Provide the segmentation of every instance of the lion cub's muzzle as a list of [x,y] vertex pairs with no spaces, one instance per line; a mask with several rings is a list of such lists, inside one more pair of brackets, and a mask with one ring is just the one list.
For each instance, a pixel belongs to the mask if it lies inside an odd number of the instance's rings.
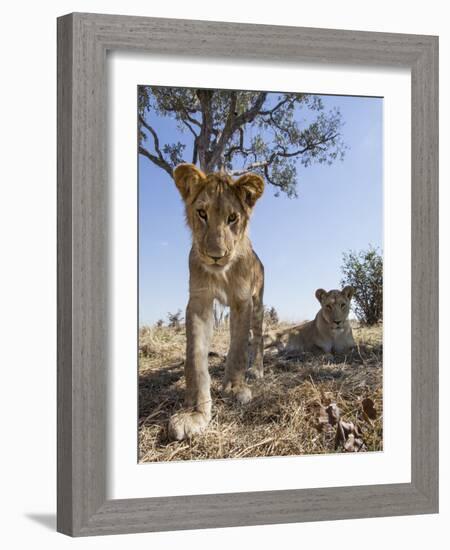
[[208,256],[212,261],[213,259],[214,263],[218,263],[225,258],[226,255],[225,254],[221,255],[214,255],[208,254]]
[[341,332],[344,328],[344,321],[340,320],[334,320],[331,326],[332,331]]
[[228,254],[220,255],[222,256],[214,255],[209,255],[209,254],[206,256],[207,260],[207,264],[208,266],[218,270],[225,267],[228,264],[230,257]]
[[215,251],[213,252],[201,252],[201,258],[203,262],[206,266],[211,268],[214,270],[218,270],[222,269],[227,266],[231,258],[231,254],[224,252]]

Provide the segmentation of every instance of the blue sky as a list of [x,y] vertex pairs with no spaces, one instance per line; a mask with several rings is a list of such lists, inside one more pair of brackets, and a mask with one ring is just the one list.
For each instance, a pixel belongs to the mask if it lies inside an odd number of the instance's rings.
[[[344,160],[335,162],[331,165],[313,165],[307,168],[298,167],[298,198],[288,198],[282,193],[275,198],[275,189],[269,185],[255,207],[250,226],[250,235],[255,249],[265,266],[265,304],[276,307],[282,320],[297,321],[313,318],[319,308],[313,292],[318,288],[339,288],[343,251],[365,249],[370,244],[382,249],[383,234],[382,149],[382,99],[345,96],[321,96],[326,110],[339,107],[344,124],[341,134],[348,147]],[[182,202],[174,183],[168,174],[143,157],[139,155],[139,324],[151,324],[160,318],[167,320],[167,312],[185,308],[188,298],[188,256],[191,239],[184,221],[184,212]],[[161,143],[181,141],[188,142],[190,136],[179,131],[174,120],[159,117],[154,113],[150,113],[152,124],[158,133]],[[190,147],[186,151],[186,159],[190,160]]]

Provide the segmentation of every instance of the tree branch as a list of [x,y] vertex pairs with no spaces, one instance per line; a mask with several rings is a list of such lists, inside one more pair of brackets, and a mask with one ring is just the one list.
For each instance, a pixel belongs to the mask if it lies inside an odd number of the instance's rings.
[[187,108],[183,101],[178,98],[170,98],[174,101],[171,103],[165,103],[165,98],[161,98],[161,102],[163,106],[164,110],[174,113],[179,114],[179,112],[182,112],[184,117],[192,124],[197,125],[200,129],[201,123],[194,118],[191,114],[197,113],[199,109],[191,109]]
[[217,140],[216,144],[212,153],[210,161],[210,167],[213,168],[218,165],[220,160],[222,156],[226,145],[231,138],[233,134],[236,130],[235,123],[236,116],[237,94],[236,92],[231,92],[230,97],[230,102],[228,114],[224,127],[222,132]]
[[196,93],[201,105],[202,115],[202,120],[200,133],[197,140],[197,148],[200,166],[203,170],[208,171],[209,159],[209,148],[211,139],[213,124],[211,107],[213,91],[204,89],[198,89]]
[[161,160],[165,160],[159,146],[159,139],[156,132],[144,119],[140,114],[139,118],[140,122],[144,127],[148,131],[150,132],[153,138],[155,150],[158,156]]
[[242,127],[238,128],[238,129],[240,136],[239,141],[239,145],[236,145],[231,147],[225,152],[224,156],[231,162],[233,154],[238,151],[242,154],[246,156],[252,152],[250,150],[246,150],[244,146],[244,132]]
[[164,170],[172,177],[173,173],[173,170],[169,163],[163,159],[160,158],[154,155],[148,151],[148,150],[141,146],[139,146],[139,153],[146,157],[147,158],[156,165],[160,167]]
[[284,187],[270,177],[269,171],[268,169],[268,165],[267,165],[265,166],[264,167],[264,175],[267,181],[273,185],[273,186],[282,188]]
[[296,100],[289,97],[286,97],[278,103],[275,107],[269,110],[264,111],[260,111],[258,114],[263,116],[268,115],[273,115],[273,113],[286,103],[295,101]]
[[255,117],[259,114],[260,110],[266,99],[268,92],[260,92],[258,96],[255,101],[254,105],[247,111],[243,113],[235,118],[235,128],[236,128],[245,124],[253,121]]
[[[282,151],[274,151],[267,160],[254,162],[239,170],[232,171],[230,175],[237,176],[242,175],[252,170],[263,167],[265,176],[270,183],[280,187],[280,185],[270,178],[268,170],[269,166],[274,162],[277,157],[290,158],[301,155],[310,150],[313,150],[318,147],[337,137],[339,134],[333,134],[324,138],[324,139],[309,143],[306,147],[292,152]],[[242,150],[237,145],[233,148],[235,149],[245,156],[251,155],[251,151]]]
[[265,116],[268,116],[268,119],[263,120],[268,124],[269,124],[269,122],[279,130],[282,132],[286,133],[291,141],[291,142],[294,141],[294,137],[290,128],[282,126],[274,119],[273,114],[275,110],[266,111]]
[[249,165],[244,169],[234,170],[230,172],[231,177],[232,176],[240,176],[245,174],[252,170],[256,169],[254,168],[264,167],[266,163],[264,162],[256,162],[258,163],[253,163]]
[[194,141],[198,136],[198,135],[194,130],[187,120],[182,118],[181,117],[181,122],[188,128],[194,137]]
[[196,165],[198,158],[198,144],[197,146],[198,135],[194,140],[193,150],[192,159],[192,164]]
[[323,145],[332,140],[336,138],[339,134],[333,134],[323,139],[308,143],[304,148],[291,152],[287,152],[286,150],[282,151],[277,151],[275,155],[285,158],[289,158],[303,154],[309,150],[313,150],[320,147],[320,145]]
[[267,92],[260,92],[257,97],[252,107],[240,115],[235,114],[237,102],[237,92],[232,92],[231,97],[229,112],[224,128],[211,157],[209,169],[212,169],[217,165],[224,152],[226,144],[237,130],[242,128],[242,126],[253,121],[258,114],[267,96]]

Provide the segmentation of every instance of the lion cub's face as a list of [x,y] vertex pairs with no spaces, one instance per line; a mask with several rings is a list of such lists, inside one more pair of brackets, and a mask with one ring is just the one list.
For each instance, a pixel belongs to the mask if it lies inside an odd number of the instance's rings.
[[328,292],[323,289],[317,289],[315,295],[321,305],[322,315],[326,321],[330,324],[333,329],[338,329],[343,328],[344,323],[348,318],[351,299],[354,293],[354,289],[350,286],[346,286],[342,291],[336,290],[332,290]]
[[254,174],[247,174],[235,180],[225,174],[217,173],[206,175],[192,164],[181,164],[174,169],[174,180],[185,203],[187,221],[192,231],[193,241],[198,257],[205,267],[212,271],[220,272],[228,267],[239,252],[239,245],[246,231],[251,212],[254,205],[263,192],[264,186],[263,178]]

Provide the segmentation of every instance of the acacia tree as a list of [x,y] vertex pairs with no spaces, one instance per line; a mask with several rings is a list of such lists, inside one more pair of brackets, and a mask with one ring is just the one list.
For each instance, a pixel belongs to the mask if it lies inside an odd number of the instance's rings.
[[[138,92],[138,121],[139,153],[172,176],[173,168],[181,162],[192,162],[206,172],[223,170],[232,175],[239,175],[250,170],[262,175],[266,181],[289,196],[296,196],[297,171],[301,167],[307,167],[314,163],[331,163],[337,159],[343,159],[346,147],[341,137],[342,119],[338,108],[326,112],[320,96],[297,93],[279,93],[141,86]],[[179,130],[189,135],[192,142],[191,158],[186,158],[186,142],[163,143],[155,128],[153,120],[155,116],[174,118]]]
[[183,318],[181,309],[180,309],[175,313],[170,313],[170,311],[167,315],[168,319],[168,327],[173,328],[177,330],[181,330],[181,324],[184,318]]

